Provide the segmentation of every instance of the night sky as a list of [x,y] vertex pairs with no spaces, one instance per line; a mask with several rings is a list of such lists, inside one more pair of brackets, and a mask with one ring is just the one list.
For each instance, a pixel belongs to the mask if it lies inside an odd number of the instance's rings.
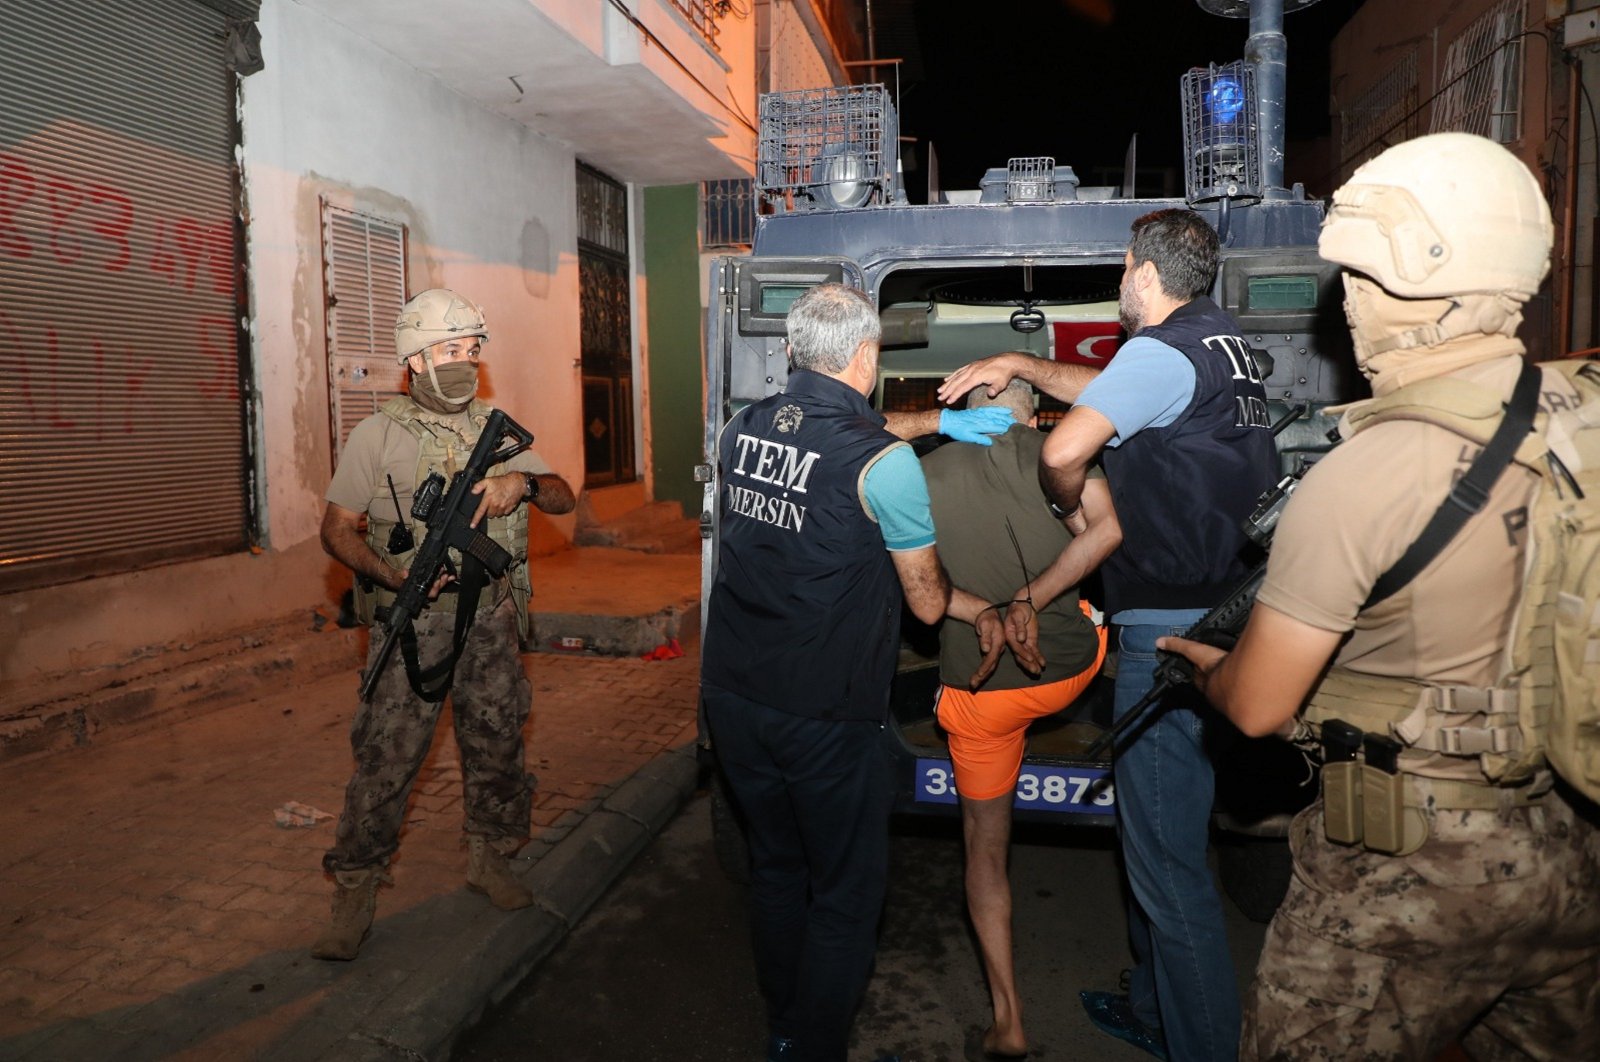
[[[1129,138],[1137,131],[1139,166],[1181,166],[1179,79],[1190,67],[1241,59],[1249,21],[1211,16],[1190,0],[920,0],[915,4],[925,77],[901,88],[902,133],[935,144],[943,188],[975,188],[984,170],[1015,156],[1053,156],[1059,164],[1071,164],[1084,184],[1096,183],[1095,167],[1113,167],[1119,176]],[[1327,47],[1333,36],[1361,5],[1361,0],[1325,0],[1283,19],[1288,51],[1287,139],[1290,143],[1289,180],[1298,179],[1292,142],[1329,132]],[[908,189],[926,187],[921,173],[907,178]]]

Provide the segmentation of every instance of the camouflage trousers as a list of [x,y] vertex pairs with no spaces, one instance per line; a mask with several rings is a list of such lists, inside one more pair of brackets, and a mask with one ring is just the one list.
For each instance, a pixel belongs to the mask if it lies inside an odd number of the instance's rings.
[[1299,814],[1291,831],[1295,878],[1271,925],[1244,1013],[1241,1057],[1248,1059],[1433,1059],[1455,1039],[1476,1059],[1518,1058],[1553,1059],[1600,1058],[1600,829],[1592,805],[1582,812],[1553,792],[1539,806],[1505,811],[1434,811],[1429,841],[1411,856],[1394,857],[1332,843],[1324,836],[1321,802]]
[[[450,699],[463,779],[466,832],[497,838],[525,839],[530,829],[533,776],[525,770],[522,732],[531,708],[531,690],[519,656],[516,606],[508,599],[478,613],[457,666]],[[395,850],[412,785],[429,749],[442,703],[426,703],[410,689],[399,648],[395,650],[369,702],[359,706],[350,733],[356,768],[349,781],[333,847],[323,857],[326,871],[356,870],[386,863]],[[425,667],[446,656],[453,637],[455,616],[427,611],[415,621],[420,663]],[[374,636],[367,661],[370,668],[382,642]]]

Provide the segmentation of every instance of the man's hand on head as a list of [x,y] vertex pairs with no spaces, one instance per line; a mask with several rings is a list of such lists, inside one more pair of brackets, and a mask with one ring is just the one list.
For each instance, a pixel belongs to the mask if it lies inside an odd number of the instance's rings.
[[940,412],[939,431],[953,440],[987,446],[992,445],[991,435],[1004,434],[1015,422],[1014,413],[1008,408],[997,406],[988,406],[975,409],[945,409]]
[[1017,359],[1030,356],[1010,353],[1003,353],[965,364],[947,376],[936,392],[938,399],[949,405],[961,400],[968,392],[981,385],[986,388],[986,395],[992,398],[1007,386],[1019,373],[1019,363]]

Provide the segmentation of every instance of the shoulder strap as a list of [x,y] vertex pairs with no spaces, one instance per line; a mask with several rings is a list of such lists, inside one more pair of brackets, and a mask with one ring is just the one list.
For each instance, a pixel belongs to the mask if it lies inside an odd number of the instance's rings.
[[1541,379],[1540,370],[1525,361],[1500,425],[1465,473],[1452,488],[1419,536],[1394,565],[1380,576],[1362,607],[1366,609],[1396,593],[1416,577],[1448,544],[1471,517],[1481,510],[1491,490],[1511,460],[1523,438],[1531,431],[1537,411]]

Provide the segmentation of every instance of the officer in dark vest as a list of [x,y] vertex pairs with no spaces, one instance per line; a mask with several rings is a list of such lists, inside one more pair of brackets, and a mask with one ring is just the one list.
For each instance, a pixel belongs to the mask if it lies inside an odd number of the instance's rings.
[[876,384],[880,327],[877,311],[860,291],[824,284],[797,299],[788,316],[791,369],[785,391],[751,405],[731,418],[720,436],[719,562],[710,597],[702,667],[703,697],[715,750],[747,823],[751,853],[753,930],[759,982],[769,1010],[768,1058],[843,1061],[853,1013],[869,975],[887,874],[887,825],[893,781],[881,741],[898,649],[902,596],[922,622],[938,622],[950,601],[950,587],[937,554],[926,486],[917,457],[865,400]]
[[[1110,618],[1120,629],[1115,711],[1120,716],[1152,687],[1156,638],[1184,631],[1224,598],[1244,573],[1242,523],[1277,473],[1265,391],[1237,322],[1207,297],[1217,272],[1218,240],[1208,222],[1191,211],[1169,208],[1135,220],[1119,296],[1119,313],[1129,339],[1103,371],[1008,353],[965,366],[947,379],[939,394],[948,400],[984,383],[992,393],[1016,376],[1074,406],[1052,432],[1042,452],[1041,479],[1068,526],[1081,531],[1080,496],[1089,465],[1102,461],[1124,534],[1123,546],[1101,567]],[[1163,706],[1136,739],[1120,748],[1114,767],[1119,825],[1132,896],[1128,914],[1135,964],[1127,994],[1096,991],[1079,993],[1093,1023],[1159,1057],[1231,1060],[1238,1055],[1239,1002],[1218,893],[1206,862],[1209,816],[1214,794],[1213,768],[1202,742],[1207,721],[1190,700]]]

